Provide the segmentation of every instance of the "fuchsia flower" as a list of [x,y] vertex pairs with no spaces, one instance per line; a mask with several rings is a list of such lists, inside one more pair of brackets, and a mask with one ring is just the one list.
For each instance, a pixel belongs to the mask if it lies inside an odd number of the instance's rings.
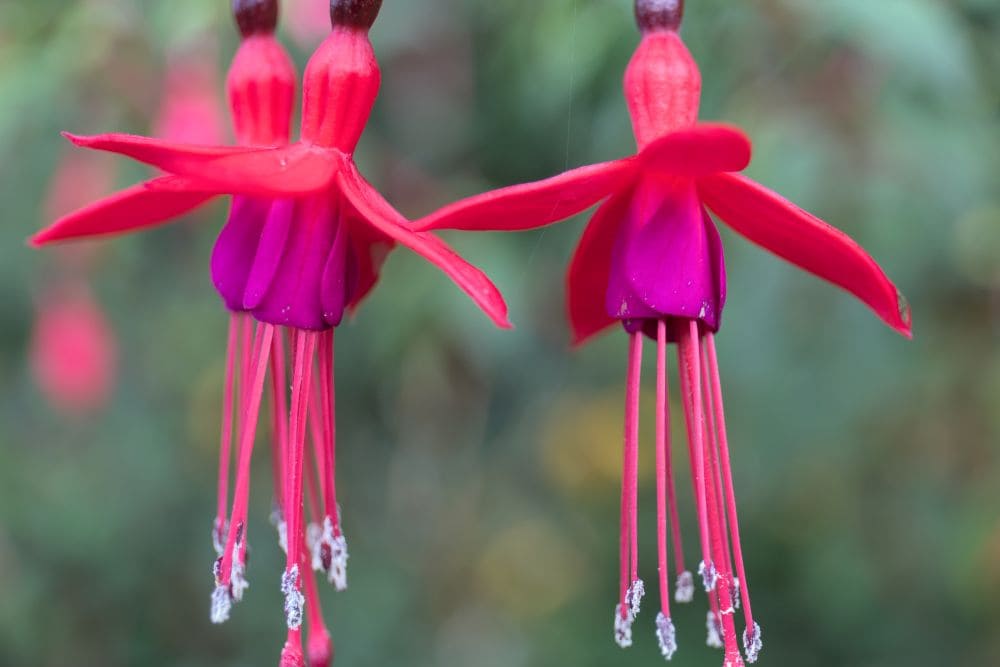
[[44,295],[40,301],[31,344],[31,361],[33,373],[39,386],[52,406],[71,415],[77,415],[99,409],[105,405],[114,387],[117,355],[117,342],[103,312],[86,287],[67,284]]
[[905,300],[871,257],[849,237],[739,173],[750,162],[750,142],[737,128],[697,122],[701,83],[699,70],[677,32],[683,12],[683,0],[636,0],[636,15],[643,37],[625,75],[625,92],[639,149],[633,157],[576,169],[546,180],[490,192],[452,204],[415,223],[418,229],[526,230],[555,222],[603,201],[587,227],[568,269],[568,313],[575,340],[580,344],[619,320],[630,335],[626,404],[621,546],[620,600],[615,612],[615,639],[623,648],[632,644],[632,627],[645,588],[638,574],[637,533],[638,416],[642,334],[657,340],[656,452],[660,610],[655,624],[662,654],[669,659],[677,648],[670,614],[667,575],[667,525],[671,528],[677,576],[676,601],[690,601],[694,579],[684,563],[670,455],[666,366],[667,342],[678,343],[679,370],[701,542],[701,578],[710,601],[708,616],[709,644],[725,649],[725,666],[743,665],[735,634],[734,615],[741,602],[746,626],[742,640],[747,661],[755,662],[761,647],[761,632],[752,614],[740,542],[714,336],[719,327],[726,287],[722,245],[709,210],[744,236],[790,262],[856,295],[890,326],[909,338],[911,323]]
[[218,95],[218,73],[214,60],[203,56],[180,58],[170,64],[167,71],[163,97],[154,126],[154,134],[173,141],[196,144],[218,144],[225,140],[225,122]]
[[[86,137],[67,136],[77,145],[124,154],[168,172],[62,218],[33,238],[34,244],[132,231],[166,222],[220,195],[233,195],[229,218],[216,243],[211,262],[213,282],[231,313],[220,456],[219,507],[213,534],[218,554],[211,618],[221,623],[245,591],[246,527],[251,458],[265,378],[270,368],[277,525],[288,556],[281,581],[289,635],[280,658],[282,667],[302,665],[301,628],[304,614],[309,617],[309,664],[326,665],[332,657],[332,647],[319,610],[312,569],[323,570],[338,588],[345,587],[347,552],[336,498],[333,369],[334,330],[348,309],[355,310],[376,283],[383,260],[396,243],[406,246],[445,272],[498,326],[508,327],[506,304],[489,279],[429,232],[417,232],[360,175],[351,158],[379,90],[380,72],[367,34],[381,7],[381,0],[331,0],[332,33],[313,55],[304,76],[301,141],[288,145],[295,76],[289,57],[272,35],[277,19],[277,0],[234,0],[234,13],[245,38],[229,71],[228,92],[240,147],[203,147],[119,134]],[[232,509],[227,520],[230,443],[236,441],[237,473]],[[285,330],[290,344],[291,394],[286,396]],[[302,503],[306,497],[316,524],[307,528]],[[306,452],[307,431],[312,434],[313,456]]]

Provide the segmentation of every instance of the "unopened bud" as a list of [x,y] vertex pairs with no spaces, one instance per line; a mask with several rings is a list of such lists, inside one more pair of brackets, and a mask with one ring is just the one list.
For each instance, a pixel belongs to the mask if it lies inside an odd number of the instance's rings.
[[658,29],[677,30],[680,26],[683,17],[684,7],[684,0],[636,0],[635,7],[635,14],[637,23],[641,31],[645,32]]
[[366,30],[370,29],[378,16],[383,0],[331,0],[330,5],[331,22],[334,27],[341,26]]
[[276,28],[278,19],[278,0],[233,0],[232,5],[233,14],[242,36],[246,38],[256,34],[272,34]]

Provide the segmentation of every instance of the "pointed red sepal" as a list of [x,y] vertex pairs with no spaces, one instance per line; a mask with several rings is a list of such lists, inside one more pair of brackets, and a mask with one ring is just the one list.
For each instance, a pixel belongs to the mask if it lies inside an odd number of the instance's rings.
[[[113,235],[147,228],[168,222],[202,205],[215,196],[213,192],[192,191],[190,182],[180,177],[167,176],[135,185],[62,217],[33,236],[29,241],[30,245],[37,247],[59,241],[99,236]],[[166,188],[161,191],[156,188],[158,184]]]
[[464,260],[445,243],[430,233],[414,231],[408,221],[385,201],[381,196],[360,174],[351,164],[337,175],[337,182],[347,200],[371,227],[418,254],[439,268],[469,296],[499,328],[513,328],[507,317],[507,306],[500,292],[484,273]]
[[570,263],[567,275],[567,307],[574,345],[580,345],[617,322],[606,313],[605,297],[608,287],[613,246],[618,229],[626,213],[631,200],[630,193],[624,192],[615,195],[602,204],[586,227]]
[[359,217],[351,221],[350,236],[358,262],[358,282],[352,298],[348,306],[350,313],[354,315],[362,302],[366,299],[378,281],[383,263],[395,246],[395,241],[378,230]]
[[743,171],[750,162],[752,151],[751,140],[738,128],[724,124],[702,123],[666,135],[649,143],[638,155],[644,166],[673,175],[695,178],[721,172]]
[[508,187],[488,192],[453,203],[415,222],[414,227],[419,230],[454,229],[481,231],[516,231],[537,228],[562,220],[592,206],[624,185],[635,173],[636,162],[633,157],[581,167],[547,179]]
[[755,243],[801,268],[850,292],[864,302],[891,327],[906,337],[911,337],[911,322],[909,309],[901,293],[864,249],[846,234],[801,209],[774,192],[743,176],[730,174],[721,174],[698,180],[698,190],[705,204],[733,229]]
[[265,149],[236,146],[202,146],[179,144],[140,136],[121,134],[108,134],[85,137],[64,133],[65,137],[78,146],[121,154],[171,173],[192,179],[198,188],[212,189],[221,193],[265,197],[286,197],[306,195],[325,189],[332,183],[334,175],[344,159],[344,155],[337,150],[316,148],[300,143],[285,147]]

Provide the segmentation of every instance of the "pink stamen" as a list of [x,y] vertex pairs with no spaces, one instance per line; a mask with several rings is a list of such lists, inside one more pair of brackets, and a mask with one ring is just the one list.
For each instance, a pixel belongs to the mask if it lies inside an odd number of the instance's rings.
[[335,411],[335,387],[333,377],[334,353],[334,332],[330,330],[323,333],[320,339],[319,371],[320,375],[320,402],[324,437],[322,479],[322,488],[325,495],[324,502],[326,514],[331,520],[336,538],[341,535],[340,518],[336,490],[336,434]]
[[238,315],[232,314],[229,320],[229,329],[227,345],[224,391],[222,410],[218,480],[217,511],[214,538],[217,548],[221,552],[226,529],[226,518],[228,513],[230,468],[232,456],[231,445],[233,434],[233,408],[236,377],[236,359],[238,352]]
[[[657,537],[659,588],[661,611],[668,619],[670,616],[667,546],[667,484],[669,451],[668,390],[666,370],[666,352],[667,342],[665,321],[661,320],[657,323],[657,380],[656,403],[656,481],[657,503]],[[671,516],[670,523],[674,524],[675,519]]]
[[256,433],[255,426],[257,422],[274,328],[271,324],[261,324],[254,345],[251,381],[247,390],[246,411],[242,422],[248,426],[241,431],[238,452],[238,467],[233,509],[225,551],[222,556],[219,585],[230,586],[233,563],[234,548],[239,540],[241,557],[245,555],[245,533],[249,494],[251,456]]
[[731,470],[729,449],[725,421],[724,409],[717,355],[713,335],[707,335],[708,375],[712,385],[713,401],[718,427],[718,441],[722,476],[728,510],[730,534],[745,619],[747,628],[751,629],[755,627],[750,601],[749,588],[746,578],[737,515],[737,510]]
[[699,527],[703,567],[711,567],[708,520],[702,444],[704,421],[702,412],[701,387],[698,335],[698,323],[691,320],[687,332],[681,331],[678,348],[681,388],[683,397],[688,438],[688,442]]
[[630,588],[638,579],[637,510],[638,441],[639,425],[639,408],[642,352],[642,338],[640,333],[630,334],[628,365],[626,388],[626,404],[624,434],[622,500],[621,517],[622,521],[620,549],[621,567],[620,613],[623,619],[630,616],[632,605],[629,596]]
[[301,627],[305,602],[302,590],[304,555],[305,538],[303,510],[303,493],[304,455],[309,398],[313,360],[318,334],[310,331],[297,331],[293,337],[294,354],[293,361],[292,392],[284,503],[287,527],[288,547],[285,573],[282,578],[282,589],[285,596],[285,607],[288,635],[282,656],[282,665],[301,658]]
[[283,496],[284,465],[286,454],[288,431],[287,415],[288,411],[286,385],[285,355],[284,336],[280,329],[275,332],[272,343],[271,366],[272,452],[272,471],[274,479],[274,487],[275,501],[279,513],[283,512],[282,508]]
[[307,560],[308,549],[303,545],[303,557],[300,568],[305,579],[304,583],[306,603],[306,616],[308,623],[307,653],[310,667],[328,667],[332,661],[333,653],[332,641],[324,619],[315,574]]
[[[712,566],[716,569],[715,588],[719,610],[719,616],[722,626],[726,666],[733,667],[743,664],[735,632],[731,572],[724,542],[726,537],[724,518],[720,512],[719,487],[715,461],[716,456],[714,442],[709,438],[702,437],[698,445],[704,454],[701,458],[702,473],[705,483],[706,503],[711,542]],[[700,353],[695,358],[699,372],[707,383],[706,371]],[[708,417],[703,417],[707,428],[708,424]],[[697,335],[696,328],[691,334]],[[698,399],[703,397],[695,394]]]

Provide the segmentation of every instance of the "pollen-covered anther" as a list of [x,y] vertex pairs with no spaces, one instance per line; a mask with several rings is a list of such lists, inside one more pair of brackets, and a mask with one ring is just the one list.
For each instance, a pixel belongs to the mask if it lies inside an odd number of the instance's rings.
[[644,582],[640,579],[636,579],[628,588],[626,592],[625,600],[628,607],[630,616],[634,620],[639,614],[641,605],[641,601],[645,594]]
[[656,634],[661,654],[666,660],[671,660],[677,649],[676,632],[675,627],[671,619],[661,611],[657,615],[655,623],[656,625]]
[[679,603],[690,603],[694,597],[695,587],[693,574],[689,571],[683,571],[677,576],[675,595],[675,600]]
[[249,587],[249,583],[246,578],[245,573],[245,563],[242,562],[239,555],[239,548],[237,544],[234,548],[230,577],[230,590],[233,601],[238,602],[242,600],[244,593]]
[[762,647],[761,629],[758,623],[754,622],[753,626],[745,630],[743,634],[743,642],[746,659],[748,663],[755,663],[757,660]]
[[707,634],[706,643],[708,647],[720,649],[724,648],[723,635],[723,626],[720,618],[713,611],[708,610],[706,620],[706,626]]
[[626,609],[623,614],[622,604],[618,604],[615,608],[614,613],[614,638],[616,643],[622,648],[628,648],[632,646],[632,625],[635,617]]
[[301,627],[304,617],[305,597],[300,589],[299,572],[298,565],[294,565],[283,574],[281,580],[281,592],[285,595],[284,608],[288,630],[296,630]]
[[739,578],[734,576],[731,579],[732,584],[731,589],[732,601],[732,605],[736,610],[740,609],[741,600],[740,595],[740,583]]
[[226,539],[229,529],[229,520],[221,521],[216,518],[213,522],[212,535],[212,540],[213,548],[217,556],[221,558],[224,552]]
[[225,622],[229,619],[232,606],[232,601],[228,587],[224,586],[216,586],[211,596],[210,619],[213,624],[221,624]]
[[706,564],[705,561],[701,561],[699,565],[698,572],[702,579],[704,590],[707,592],[711,592],[715,588],[719,578],[719,575],[713,563],[710,562]]

